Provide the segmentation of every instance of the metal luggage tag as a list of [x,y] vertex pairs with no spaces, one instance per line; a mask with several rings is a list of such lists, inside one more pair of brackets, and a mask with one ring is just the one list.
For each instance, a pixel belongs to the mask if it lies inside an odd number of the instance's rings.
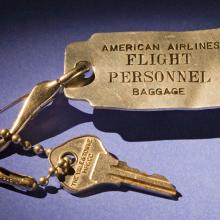
[[86,61],[90,62],[94,73],[94,79],[84,86],[77,86],[73,83],[68,84],[64,90],[65,94],[68,98],[75,99],[85,100],[95,107],[127,109],[145,109],[196,108],[215,107],[220,105],[220,92],[218,92],[220,81],[220,29],[207,30],[183,32],[142,32],[100,33],[94,34],[88,41],[71,43],[66,47],[65,54],[65,59],[64,72],[68,72],[71,69],[80,61]]

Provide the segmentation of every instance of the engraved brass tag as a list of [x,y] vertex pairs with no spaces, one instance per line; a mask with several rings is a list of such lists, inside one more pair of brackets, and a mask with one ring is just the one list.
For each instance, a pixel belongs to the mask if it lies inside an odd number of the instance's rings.
[[77,42],[68,45],[65,52],[65,72],[71,69],[80,61],[88,61],[91,63],[95,76],[94,80],[89,84],[81,87],[77,87],[73,84],[69,84],[65,89],[65,94],[68,98],[86,100],[94,107],[130,109],[191,108],[199,108],[220,106],[220,29],[207,30],[184,32],[135,32],[113,33],[102,33],[94,34],[87,42]]

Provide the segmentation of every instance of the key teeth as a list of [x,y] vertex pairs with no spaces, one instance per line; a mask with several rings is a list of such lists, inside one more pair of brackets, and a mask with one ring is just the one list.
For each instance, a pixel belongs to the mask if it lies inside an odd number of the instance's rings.
[[119,161],[117,165],[113,167],[117,167],[122,168],[128,171],[132,170],[132,172],[135,171],[141,173],[145,173],[136,168],[131,168],[127,163],[123,161]]
[[164,181],[169,182],[169,181],[166,177],[159,174],[152,174],[152,176]]

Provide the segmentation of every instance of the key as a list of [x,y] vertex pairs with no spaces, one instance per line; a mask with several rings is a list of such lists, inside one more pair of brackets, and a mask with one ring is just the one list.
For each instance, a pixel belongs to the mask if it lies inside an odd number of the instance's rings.
[[52,166],[55,167],[59,160],[66,156],[75,158],[75,162],[71,166],[72,172],[66,173],[68,174],[59,179],[63,187],[68,191],[73,194],[80,193],[102,185],[111,184],[119,186],[122,184],[132,187],[149,191],[170,197],[175,197],[177,193],[175,187],[163,176],[157,174],[149,175],[136,169],[130,167],[124,162],[120,161],[110,154],[106,150],[101,142],[97,137],[93,136],[83,136],[71,140],[53,149],[49,156],[49,159]]

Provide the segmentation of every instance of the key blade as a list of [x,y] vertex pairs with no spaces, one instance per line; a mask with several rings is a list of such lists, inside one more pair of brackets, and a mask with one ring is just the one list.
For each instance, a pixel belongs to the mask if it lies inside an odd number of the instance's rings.
[[114,179],[122,184],[128,185],[139,189],[142,189],[156,193],[162,194],[171,197],[175,197],[177,194],[175,187],[170,183],[166,177],[157,174],[149,175],[136,169],[128,167],[128,165],[124,162],[119,161],[118,165],[112,165],[111,168],[111,172],[107,174],[109,175]]

